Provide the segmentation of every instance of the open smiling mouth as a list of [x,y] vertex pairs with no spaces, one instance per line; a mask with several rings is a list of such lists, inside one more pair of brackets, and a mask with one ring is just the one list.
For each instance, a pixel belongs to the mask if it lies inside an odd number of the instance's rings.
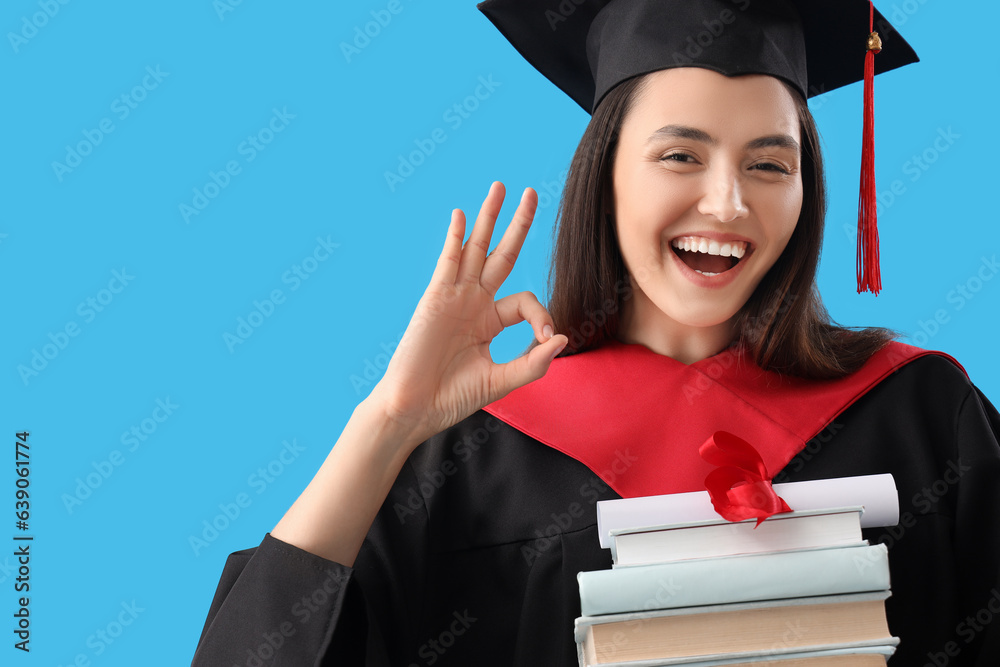
[[707,276],[714,276],[728,271],[736,266],[746,254],[748,249],[748,243],[741,241],[722,242],[697,236],[682,236],[671,241],[672,249],[685,265],[700,274]]

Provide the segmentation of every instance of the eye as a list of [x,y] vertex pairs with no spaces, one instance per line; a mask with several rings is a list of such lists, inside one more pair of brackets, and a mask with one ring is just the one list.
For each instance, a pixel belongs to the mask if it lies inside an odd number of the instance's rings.
[[670,153],[659,158],[660,161],[673,161],[687,164],[694,163],[695,161],[694,157],[688,154],[679,152],[673,152],[675,153]]
[[764,162],[753,165],[751,169],[766,171],[786,175],[788,175],[790,172],[780,165],[772,162]]

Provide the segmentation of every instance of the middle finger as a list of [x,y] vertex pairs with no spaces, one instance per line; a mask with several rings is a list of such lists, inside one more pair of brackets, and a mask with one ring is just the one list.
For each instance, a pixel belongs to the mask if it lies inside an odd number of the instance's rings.
[[487,253],[496,219],[499,214],[505,192],[503,183],[496,181],[491,184],[489,192],[483,203],[475,224],[470,236],[463,249],[457,275],[456,282],[478,282]]

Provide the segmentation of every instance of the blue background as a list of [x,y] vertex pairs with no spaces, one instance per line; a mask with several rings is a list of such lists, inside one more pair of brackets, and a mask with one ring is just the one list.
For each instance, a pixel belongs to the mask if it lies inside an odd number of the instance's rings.
[[[378,379],[430,276],[454,206],[473,220],[492,180],[503,181],[513,202],[527,185],[541,193],[539,211],[518,265],[501,293],[531,290],[544,300],[551,230],[565,170],[589,117],[517,55],[472,3],[399,0],[398,12],[353,54],[343,52],[389,0],[344,3],[76,2],[9,0],[0,11],[4,139],[0,265],[4,319],[0,365],[0,423],[5,471],[0,477],[0,542],[13,544],[14,432],[31,431],[32,653],[14,650],[11,616],[15,609],[13,546],[0,549],[0,663],[68,666],[81,654],[95,666],[189,663],[227,553],[258,544],[312,477],[356,405]],[[1000,246],[995,183],[998,154],[994,86],[999,56],[987,31],[1000,22],[998,3],[906,0],[878,4],[919,52],[922,63],[879,77],[876,86],[877,167],[885,292],[877,298],[855,294],[854,247],[861,120],[860,83],[811,101],[824,142],[831,203],[819,285],[834,318],[847,325],[885,325],[958,358],[988,397],[1000,399],[995,345],[1000,279],[982,282]],[[439,128],[445,139],[401,182],[390,188],[384,176]],[[239,344],[224,339],[276,290],[283,299]],[[498,361],[518,355],[531,335],[524,323],[503,333],[492,346]],[[492,77],[496,87],[459,123],[447,112]],[[113,632],[123,605],[134,605],[130,624],[109,644],[97,632]],[[196,215],[181,214],[214,179],[222,184]],[[251,501],[231,520],[220,510],[243,493]],[[286,441],[300,448],[289,463],[276,463]],[[66,152],[90,140],[92,150],[78,161]],[[134,427],[145,440],[122,439]],[[232,160],[239,173],[220,176]]]

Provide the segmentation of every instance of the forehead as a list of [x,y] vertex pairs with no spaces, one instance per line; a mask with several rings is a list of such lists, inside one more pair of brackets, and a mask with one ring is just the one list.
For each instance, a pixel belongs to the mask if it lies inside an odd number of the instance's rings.
[[708,69],[696,67],[663,69],[646,75],[621,132],[643,141],[649,134],[664,125],[677,124],[701,129],[717,137],[743,141],[757,137],[775,134],[787,134],[799,141],[799,127],[797,103],[784,83],[771,76],[754,74],[729,77]]

